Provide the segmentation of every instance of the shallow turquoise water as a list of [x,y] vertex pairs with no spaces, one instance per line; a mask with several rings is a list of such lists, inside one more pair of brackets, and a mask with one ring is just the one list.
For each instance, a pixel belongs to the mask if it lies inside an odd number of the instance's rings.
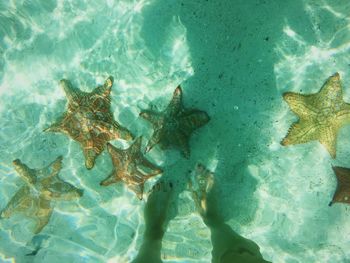
[[[115,82],[112,93],[112,108],[116,119],[131,131],[148,139],[152,132],[150,126],[137,115],[151,104],[160,109],[166,106],[175,87],[181,83],[184,91],[184,106],[206,110],[211,117],[210,123],[194,134],[191,140],[191,158],[185,161],[177,151],[152,150],[147,158],[164,167],[164,178],[176,182],[176,199],[172,202],[170,212],[171,220],[163,240],[162,255],[164,262],[210,262],[212,249],[209,232],[197,212],[186,185],[186,173],[200,161],[215,171],[220,208],[230,226],[240,234],[255,241],[266,259],[275,262],[346,262],[350,259],[348,232],[349,207],[341,204],[327,207],[337,184],[330,164],[349,167],[349,126],[343,128],[338,136],[337,157],[334,161],[322,146],[317,142],[282,148],[279,143],[296,117],[282,100],[281,94],[286,91],[312,93],[317,92],[326,78],[336,72],[340,73],[344,89],[344,100],[350,102],[349,54],[350,46],[350,5],[348,1],[254,1],[165,1],[157,0],[85,1],[81,0],[19,1],[0,1],[0,210],[4,207],[23,182],[12,168],[12,160],[19,158],[32,167],[43,167],[60,155],[64,155],[64,165],[60,175],[67,181],[86,190],[84,196],[77,201],[57,203],[49,223],[35,239],[30,231],[31,221],[20,216],[0,221],[0,262],[128,262],[135,257],[141,244],[144,229],[143,212],[145,201],[139,201],[122,183],[104,189],[99,183],[110,171],[112,164],[106,151],[98,158],[94,170],[85,170],[83,156],[79,145],[63,135],[41,132],[65,110],[66,99],[57,82],[64,77],[83,90],[90,91],[110,75],[114,76]],[[41,248],[36,256],[27,257],[37,241]],[[156,182],[156,178],[147,183],[147,190]],[[112,144],[126,146],[123,141]]]

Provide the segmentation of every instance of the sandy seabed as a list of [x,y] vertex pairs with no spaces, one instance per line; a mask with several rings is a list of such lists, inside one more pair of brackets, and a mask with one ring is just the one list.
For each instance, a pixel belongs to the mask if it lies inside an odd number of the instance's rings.
[[[146,157],[164,167],[164,178],[175,182],[176,197],[171,204],[169,225],[163,241],[162,255],[164,262],[211,262],[211,249],[210,234],[197,212],[186,185],[187,173],[199,161],[215,172],[218,182],[215,190],[220,200],[220,210],[234,230],[258,244],[265,259],[278,263],[313,262],[328,262],[337,263],[349,261],[349,207],[341,204],[328,207],[336,186],[336,180],[330,165],[350,167],[349,126],[342,128],[337,137],[337,157],[334,161],[322,146],[317,142],[283,148],[279,143],[297,117],[291,112],[281,96],[283,92],[292,91],[306,94],[317,92],[328,77],[337,71],[341,75],[345,102],[350,102],[349,52],[350,48],[350,4],[347,0],[327,1],[300,0],[280,1],[247,0],[223,1],[167,1],[157,0],[85,1],[81,0],[19,1],[0,2],[0,192],[1,210],[23,183],[12,167],[12,160],[18,158],[33,168],[47,165],[59,155],[64,155],[64,166],[59,176],[86,191],[79,201],[57,203],[49,223],[39,235],[32,237],[30,220],[17,216],[0,222],[0,262],[113,262],[128,262],[134,258],[141,243],[144,229],[143,212],[145,201],[140,201],[122,184],[105,187],[99,186],[99,182],[109,174],[112,167],[110,156],[105,152],[98,158],[94,169],[87,171],[79,144],[62,135],[41,132],[65,110],[66,98],[58,84],[60,79],[66,78],[82,90],[90,91],[111,74],[115,80],[112,92],[112,109],[117,120],[137,135],[144,135],[144,144],[152,132],[150,125],[138,117],[140,111],[151,106],[161,110],[166,106],[175,87],[179,84],[183,86],[185,107],[206,110],[212,120],[191,137],[191,158],[187,161],[176,151],[162,151],[156,147]],[[35,256],[25,256],[37,246],[41,248]],[[146,183],[147,190],[155,183],[158,177]],[[126,146],[124,142],[111,142],[122,147]]]

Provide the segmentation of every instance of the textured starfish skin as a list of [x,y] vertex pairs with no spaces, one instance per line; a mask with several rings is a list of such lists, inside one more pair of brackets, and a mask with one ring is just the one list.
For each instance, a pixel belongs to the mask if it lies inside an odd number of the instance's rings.
[[173,147],[179,149],[185,158],[189,158],[190,154],[189,140],[193,131],[206,124],[210,119],[206,112],[195,109],[191,109],[189,110],[185,109],[182,103],[182,91],[179,85],[175,90],[171,101],[167,107],[163,112],[158,112],[149,110],[145,110],[140,113],[141,117],[151,122],[154,128],[154,132],[146,148],[146,152],[150,151],[158,143],[162,149],[165,149]]
[[136,193],[137,197],[141,200],[143,195],[144,184],[146,180],[150,178],[163,172],[162,169],[153,164],[144,157],[141,151],[141,147],[142,137],[138,137],[135,141],[130,147],[124,150],[115,148],[115,147],[108,143],[107,147],[112,159],[113,165],[113,171],[105,180],[101,181],[100,185],[105,186],[122,181],[133,191]]
[[290,145],[311,142],[309,141],[318,140],[328,151],[333,159],[336,157],[336,140],[338,130],[344,125],[350,123],[350,104],[343,102],[342,90],[339,73],[336,73],[328,78],[318,93],[307,95],[289,92],[284,93],[283,97],[293,112],[299,116],[299,120],[292,125],[287,135],[281,142],[282,145]]
[[332,167],[337,179],[337,188],[334,195],[332,200],[329,205],[330,206],[334,203],[338,202],[350,204],[350,170],[349,168],[337,167]]
[[87,169],[90,169],[94,167],[96,157],[104,150],[105,146],[108,141],[120,138],[128,140],[133,138],[133,136],[129,131],[114,120],[110,107],[111,101],[110,94],[113,83],[113,78],[109,77],[105,82],[104,85],[96,88],[91,92],[83,92],[73,87],[69,81],[64,79],[60,81],[60,83],[66,94],[68,101],[67,111],[57,121],[44,131],[61,132],[72,138],[74,140],[80,143],[85,157],[85,164]]
[[0,216],[3,218],[8,218],[15,213],[22,213],[26,216],[36,220],[36,225],[34,231],[35,235],[38,233],[44,228],[48,222],[52,213],[53,209],[51,205],[51,201],[58,200],[70,200],[83,196],[83,191],[64,181],[59,178],[58,174],[62,166],[62,157],[58,157],[53,163],[42,169],[32,169],[17,159],[12,162],[17,172],[26,182],[24,186],[18,190],[16,194],[12,198],[7,205],[1,212]]

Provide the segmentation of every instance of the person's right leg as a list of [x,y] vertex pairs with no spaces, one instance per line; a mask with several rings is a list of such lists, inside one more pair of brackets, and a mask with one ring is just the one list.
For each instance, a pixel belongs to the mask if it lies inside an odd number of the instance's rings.
[[263,258],[256,243],[241,236],[235,232],[225,223],[217,209],[217,199],[211,194],[211,190],[214,184],[214,174],[208,170],[203,165],[198,164],[192,175],[192,179],[190,184],[193,191],[193,196],[204,222],[209,228],[211,232],[211,239],[213,248],[212,255],[212,263],[260,263],[267,262]]

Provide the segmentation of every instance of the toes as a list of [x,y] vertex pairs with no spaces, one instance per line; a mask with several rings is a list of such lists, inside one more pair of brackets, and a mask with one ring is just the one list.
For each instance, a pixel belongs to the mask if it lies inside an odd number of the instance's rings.
[[170,181],[162,181],[158,182],[154,185],[153,186],[150,192],[167,192],[172,190],[174,186],[174,184]]

